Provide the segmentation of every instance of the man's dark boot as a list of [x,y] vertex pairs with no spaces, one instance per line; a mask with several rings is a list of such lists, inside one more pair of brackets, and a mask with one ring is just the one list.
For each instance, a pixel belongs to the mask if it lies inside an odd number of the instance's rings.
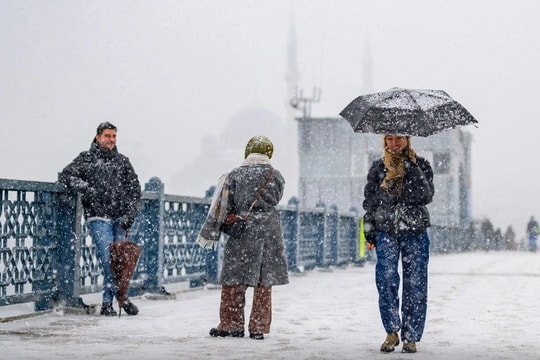
[[100,313],[103,316],[116,316],[117,314],[112,305],[112,303],[103,302],[102,305]]
[[137,315],[139,311],[138,307],[136,306],[128,300],[126,300],[122,306],[122,308],[128,316],[129,315]]

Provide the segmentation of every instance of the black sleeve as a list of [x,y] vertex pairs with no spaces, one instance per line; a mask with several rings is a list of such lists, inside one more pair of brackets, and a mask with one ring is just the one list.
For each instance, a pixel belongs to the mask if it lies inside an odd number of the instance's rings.
[[434,194],[433,171],[428,161],[422,158],[419,158],[416,164],[409,161],[406,162],[406,169],[407,173],[400,201],[407,205],[423,206],[432,202]]
[[70,190],[78,192],[84,192],[88,190],[88,180],[84,165],[86,161],[85,160],[87,157],[85,152],[80,154],[58,174],[58,182],[63,184]]
[[363,207],[367,214],[374,213],[379,204],[377,193],[378,193],[380,185],[380,180],[377,169],[377,164],[374,162],[371,166],[368,172],[367,178],[367,182],[364,188],[364,196]]
[[139,209],[141,200],[142,194],[140,183],[133,167],[128,158],[124,158],[124,180],[127,197],[128,201],[127,202],[126,216],[131,220],[135,218]]
[[364,196],[363,207],[365,211],[364,220],[364,232],[368,241],[372,239],[372,234],[375,235],[375,213],[380,203],[379,195],[380,191],[380,183],[381,181],[378,169],[379,165],[377,161],[372,163],[367,176],[367,182],[364,188]]

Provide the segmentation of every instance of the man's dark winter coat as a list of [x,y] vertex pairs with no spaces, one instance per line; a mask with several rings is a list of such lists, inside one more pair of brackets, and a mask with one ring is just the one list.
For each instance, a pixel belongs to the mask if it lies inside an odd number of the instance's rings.
[[88,151],[81,152],[70,164],[65,167],[59,175],[59,182],[64,184],[70,189],[82,193],[82,202],[86,217],[101,217],[111,219],[123,218],[123,226],[129,228],[134,220],[140,204],[141,194],[141,187],[137,176],[128,158],[118,152],[116,147],[111,151],[101,149],[95,140]]

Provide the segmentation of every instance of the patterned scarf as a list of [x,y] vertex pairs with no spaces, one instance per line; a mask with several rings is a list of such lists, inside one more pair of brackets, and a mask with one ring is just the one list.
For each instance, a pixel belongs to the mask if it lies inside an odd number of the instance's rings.
[[405,173],[405,169],[404,162],[407,157],[411,162],[416,163],[416,159],[417,155],[410,145],[410,138],[407,136],[407,146],[402,153],[395,154],[388,149],[384,142],[384,151],[383,160],[386,170],[387,170],[386,175],[381,184],[382,189],[393,195],[400,195],[403,188],[403,181]]
[[[217,249],[219,240],[221,235],[220,227],[224,220],[227,213],[228,202],[230,187],[230,180],[228,176],[229,173],[225,173],[218,180],[208,213],[197,239],[197,243],[204,248],[208,248]],[[256,153],[252,153],[242,162],[240,166],[259,164],[270,164],[269,156]]]
[[197,237],[197,242],[201,247],[206,248],[217,249],[219,240],[221,236],[220,227],[224,220],[226,215],[226,211],[228,203],[229,183],[228,172],[220,177],[217,183],[207,216]]

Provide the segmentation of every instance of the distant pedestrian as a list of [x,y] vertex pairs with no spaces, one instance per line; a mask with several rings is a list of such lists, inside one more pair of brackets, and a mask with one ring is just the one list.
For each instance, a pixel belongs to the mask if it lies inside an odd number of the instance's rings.
[[[81,200],[85,215],[87,227],[96,246],[96,254],[104,273],[101,315],[108,316],[113,316],[117,314],[113,307],[113,299],[116,295],[116,287],[111,270],[109,245],[118,240],[124,240],[127,232],[132,225],[140,205],[141,189],[138,177],[128,158],[118,152],[116,145],[117,127],[108,122],[99,124],[96,134],[91,143],[90,150],[82,152],[68,165],[60,172],[58,180],[69,189],[82,194]],[[135,315],[139,312],[137,307],[127,299],[122,306],[127,315]]]
[[532,252],[536,252],[537,250],[537,237],[540,231],[539,225],[534,216],[531,216],[531,217],[527,225],[528,246],[528,250]]
[[494,227],[492,223],[489,219],[486,218],[482,220],[481,225],[481,229],[480,229],[482,237],[481,237],[483,241],[482,240],[483,249],[487,251],[494,248],[493,247],[495,236],[495,231]]
[[285,182],[282,174],[269,163],[274,150],[272,142],[264,136],[257,136],[250,139],[246,146],[244,162],[220,178],[208,215],[199,235],[198,241],[201,246],[216,249],[220,236],[220,227],[227,213],[233,211],[242,216],[248,216],[246,227],[242,234],[229,236],[225,245],[220,282],[222,286],[219,314],[220,321],[217,327],[211,328],[209,334],[215,337],[244,337],[244,321],[245,295],[248,287],[254,287],[253,301],[248,328],[251,339],[264,340],[264,334],[269,333],[272,317],[272,303],[271,292],[273,286],[288,284],[288,274],[281,220],[276,208],[283,195]]
[[[366,236],[367,248],[376,250],[377,260],[375,274],[379,298],[379,310],[383,325],[387,335],[380,348],[381,352],[392,352],[400,342],[399,331],[403,342],[402,352],[413,353],[417,352],[416,343],[422,339],[426,317],[427,304],[429,247],[430,243],[426,229],[430,226],[430,217],[426,205],[432,201],[434,193],[433,172],[429,162],[424,158],[417,156],[410,143],[410,137],[397,135],[385,135],[383,139],[384,147],[383,158],[373,162],[368,173],[364,194],[363,206],[366,212],[364,218],[364,229]],[[403,276],[400,313],[400,276],[398,272],[400,257]]]
[[504,235],[505,249],[508,250],[513,250],[511,251],[517,250],[517,245],[515,237],[515,233],[512,226],[510,225],[509,225],[506,230]]

